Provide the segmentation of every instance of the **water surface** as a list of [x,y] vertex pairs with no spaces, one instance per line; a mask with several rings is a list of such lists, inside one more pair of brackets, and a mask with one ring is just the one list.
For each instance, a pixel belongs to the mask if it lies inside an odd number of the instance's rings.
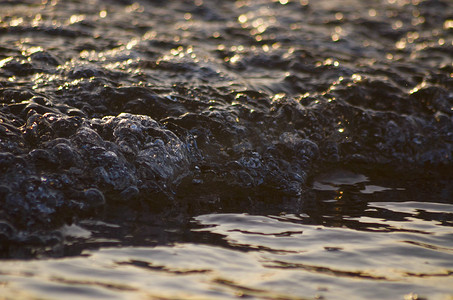
[[[234,299],[241,297],[256,299],[448,299],[452,298],[453,268],[453,205],[428,196],[426,201],[410,201],[404,188],[394,189],[390,187],[370,188],[368,184],[362,191],[364,203],[360,214],[351,214],[357,208],[343,189],[360,189],[359,183],[347,184],[343,182],[333,199],[319,193],[315,202],[328,208],[307,209],[305,213],[277,212],[265,215],[229,212],[204,214],[193,217],[187,227],[173,228],[180,238],[174,242],[153,246],[116,246],[84,251],[76,257],[27,261],[2,261],[0,281],[5,299],[30,298],[60,299],[66,297],[73,299]],[[106,243],[95,238],[87,228],[93,228],[86,223],[66,228],[66,235],[94,243]],[[367,177],[357,174],[349,174],[348,180]],[[98,224],[115,232],[116,225]],[[123,237],[111,240],[112,245],[119,244]],[[149,238],[159,240],[156,235],[148,234]],[[394,201],[395,194],[401,201]],[[345,199],[338,199],[342,193]]]

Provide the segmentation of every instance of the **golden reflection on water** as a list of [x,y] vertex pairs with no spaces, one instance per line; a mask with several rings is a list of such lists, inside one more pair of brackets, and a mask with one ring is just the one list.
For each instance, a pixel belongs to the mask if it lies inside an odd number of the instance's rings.
[[[361,232],[346,228],[330,228],[296,223],[308,215],[255,216],[244,214],[212,214],[195,217],[196,222],[205,226],[195,231],[221,235],[233,249],[191,243],[151,248],[142,247],[107,249],[86,252],[87,257],[25,262],[18,265],[14,262],[3,264],[3,276],[21,279],[7,286],[6,295],[23,290],[28,290],[32,296],[47,295],[62,296],[73,291],[70,287],[85,290],[86,295],[120,295],[125,298],[143,295],[150,297],[205,298],[220,297],[233,298],[238,295],[253,297],[268,297],[282,299],[300,299],[292,295],[305,295],[310,298],[323,296],[329,298],[340,295],[354,298],[359,285],[365,289],[360,292],[363,297],[371,287],[375,294],[387,298],[391,295],[414,299],[428,294],[417,286],[429,285],[435,288],[427,290],[432,299],[448,299],[447,287],[451,284],[451,271],[436,264],[426,264],[425,259],[434,255],[441,263],[443,253],[452,253],[451,246],[438,246],[416,234],[424,233],[427,239],[432,229],[438,237],[448,234],[448,228],[441,232],[435,223],[414,218],[398,221],[389,221],[363,217],[349,219],[371,224],[381,223],[401,232]],[[391,203],[378,202],[370,204],[369,210],[386,209],[414,214],[420,209],[444,211],[452,209],[441,205],[409,203]],[[240,248],[247,247],[249,252],[235,251],[236,246]],[[407,252],[407,257],[403,258],[399,251]],[[37,289],[34,284],[39,282],[41,289]]]

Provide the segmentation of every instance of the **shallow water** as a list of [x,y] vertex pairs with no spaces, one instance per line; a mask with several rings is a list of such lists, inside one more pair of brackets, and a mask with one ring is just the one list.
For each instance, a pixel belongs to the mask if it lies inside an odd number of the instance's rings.
[[[327,228],[320,226],[299,224],[305,218],[297,215],[263,216],[236,214],[202,215],[194,219],[198,224],[211,227],[200,229],[214,235],[222,235],[227,246],[205,243],[181,243],[150,248],[142,247],[108,248],[95,251],[86,251],[82,257],[28,262],[14,261],[2,263],[3,295],[8,299],[15,299],[19,296],[52,299],[60,299],[66,297],[81,299],[103,298],[118,299],[156,298],[161,299],[231,299],[244,296],[260,299],[311,299],[323,297],[327,299],[400,299],[409,297],[411,293],[431,299],[447,299],[451,296],[453,247],[451,230],[439,228],[437,222],[418,220],[415,208],[409,220],[389,222],[368,218],[363,221],[395,227],[401,232],[362,232],[347,228]],[[425,205],[415,202],[408,207],[421,206],[427,212],[447,209],[453,213],[452,205]],[[408,210],[406,203],[381,203],[376,207],[380,209]]]
[[[230,212],[195,215],[185,227],[160,228],[178,234],[176,241],[155,246],[121,246],[122,235],[111,238],[109,246],[94,250],[85,250],[79,255],[66,258],[25,261],[21,260],[3,261],[0,269],[1,273],[2,295],[5,299],[30,298],[61,299],[66,297],[76,299],[233,299],[244,297],[252,299],[451,299],[453,295],[453,204],[444,202],[431,191],[421,196],[426,201],[410,201],[408,193],[404,187],[368,185],[362,181],[368,178],[360,174],[348,173],[344,178],[334,177],[346,172],[338,171],[321,177],[324,183],[335,184],[342,181],[335,191],[325,189],[316,195],[317,209],[306,209],[306,213],[291,213],[275,211],[275,214],[257,214]],[[105,244],[105,239],[94,236],[93,224],[84,223],[64,228],[68,239],[77,238],[79,242]],[[364,202],[360,213],[352,213],[358,209],[351,196],[361,194]],[[97,227],[109,227],[113,237],[118,226],[104,223]],[[158,240],[157,234],[148,232],[147,238]],[[144,224],[142,230],[147,231]]]
[[0,298],[77,298],[214,299],[246,297],[261,299],[453,299],[453,265],[453,3],[448,0],[331,0],[145,1],[13,0],[0,3]]

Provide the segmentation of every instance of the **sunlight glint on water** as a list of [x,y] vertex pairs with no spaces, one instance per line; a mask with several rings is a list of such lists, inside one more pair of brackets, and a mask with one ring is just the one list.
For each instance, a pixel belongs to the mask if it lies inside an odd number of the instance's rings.
[[[447,299],[452,296],[453,244],[453,233],[450,227],[440,226],[439,221],[427,221],[419,217],[420,213],[453,212],[453,206],[446,204],[411,202],[369,202],[369,209],[384,209],[412,215],[400,221],[390,221],[367,217],[356,218],[358,222],[374,224],[368,231],[303,224],[307,216],[297,215],[260,216],[234,213],[200,215],[193,220],[197,228],[192,232],[203,232],[224,240],[223,245],[186,243],[152,248],[140,247],[113,248],[96,251],[86,251],[82,257],[36,261],[7,261],[2,263],[0,280],[7,299],[12,299],[18,295],[58,299],[69,296],[83,299],[98,298],[119,299],[155,297],[176,299],[232,299],[239,295],[270,299],[310,299],[323,296],[327,299],[352,299],[356,297],[374,299],[401,299],[411,293],[422,296],[429,295],[429,299]],[[381,224],[385,230],[380,230],[376,224]]]

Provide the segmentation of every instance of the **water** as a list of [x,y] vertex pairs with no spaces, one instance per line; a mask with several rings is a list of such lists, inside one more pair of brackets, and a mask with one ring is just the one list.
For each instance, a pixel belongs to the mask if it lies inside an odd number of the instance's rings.
[[264,299],[452,299],[453,205],[452,175],[453,159],[453,3],[448,0],[382,0],[362,1],[304,0],[172,1],[27,0],[1,2],[0,23],[0,299],[35,298],[228,299],[241,297]]
[[[101,245],[107,242],[111,245],[92,250],[83,250],[80,255],[61,259],[21,260],[2,261],[1,269],[2,296],[6,299],[31,298],[59,299],[67,297],[77,299],[232,299],[240,297],[255,299],[448,299],[452,298],[453,268],[453,204],[441,202],[438,193],[418,191],[424,201],[411,201],[405,187],[398,187],[369,185],[366,175],[337,171],[319,177],[325,184],[339,184],[336,190],[328,189],[319,190],[314,203],[319,207],[305,209],[305,213],[290,213],[279,211],[266,215],[238,212],[226,212],[203,214],[192,217],[184,226],[159,229],[179,236],[174,242],[159,243],[159,230],[151,232],[145,224],[134,231],[146,231],[146,237],[157,242],[157,246],[126,246],[120,245],[126,238],[117,232],[120,226],[103,223],[94,224],[87,222],[66,227],[64,231],[68,240]],[[99,237],[93,228],[104,228],[104,233],[110,231],[111,237],[109,241]],[[359,213],[354,194],[363,200]]]

